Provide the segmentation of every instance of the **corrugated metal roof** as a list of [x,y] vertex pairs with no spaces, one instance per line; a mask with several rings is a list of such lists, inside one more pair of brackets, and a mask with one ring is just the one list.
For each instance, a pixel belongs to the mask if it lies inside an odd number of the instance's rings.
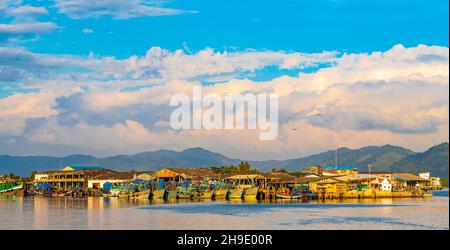
[[208,169],[202,168],[164,168],[166,169],[162,169],[155,173],[155,176],[161,178],[170,177],[172,178],[177,176],[181,176],[185,178],[201,179],[204,178],[217,178],[219,174],[217,174],[212,171]]
[[395,179],[402,181],[424,181],[427,180],[416,175],[408,173],[395,173],[394,175]]
[[73,166],[75,165],[70,165],[63,169],[65,169],[78,171],[81,170],[104,170],[104,168],[100,166],[96,166],[82,165]]
[[352,166],[324,166],[323,165],[322,170],[357,170],[359,169]]

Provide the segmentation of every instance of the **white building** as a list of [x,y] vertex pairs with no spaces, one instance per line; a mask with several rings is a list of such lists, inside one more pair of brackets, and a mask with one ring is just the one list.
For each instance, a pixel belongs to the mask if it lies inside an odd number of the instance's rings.
[[387,178],[381,178],[377,177],[376,179],[371,182],[371,184],[375,186],[375,188],[382,191],[391,192],[392,190],[392,185],[391,181]]
[[429,172],[425,172],[423,173],[419,173],[419,177],[423,178],[424,179],[429,180],[431,176],[431,173]]
[[43,172],[41,173],[35,173],[34,179],[37,183],[38,182],[44,181],[48,179],[49,175],[48,173]]
[[392,185],[390,181],[386,178],[385,177],[381,183],[381,189],[382,191],[386,191],[391,192],[392,190]]

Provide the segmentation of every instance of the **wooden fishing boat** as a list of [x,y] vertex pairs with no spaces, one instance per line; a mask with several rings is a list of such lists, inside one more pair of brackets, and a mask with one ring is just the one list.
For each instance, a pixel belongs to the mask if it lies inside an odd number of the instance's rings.
[[213,192],[212,198],[215,199],[224,199],[227,193],[227,190],[223,188],[217,187],[216,187]]
[[259,188],[257,187],[248,187],[250,188],[245,188],[243,194],[244,199],[256,199],[258,192]]
[[177,199],[191,199],[193,197],[193,193],[191,189],[188,187],[179,187],[177,191]]
[[0,195],[9,196],[24,196],[25,192],[25,191],[22,184],[17,185],[8,183],[4,183],[0,188]]
[[123,191],[119,193],[118,196],[120,198],[129,198],[130,197],[130,193],[128,192],[123,192]]
[[152,190],[151,195],[152,199],[162,199],[164,198],[165,190],[166,189],[154,189],[156,190]]
[[215,190],[211,190],[209,184],[207,183],[200,183],[196,192],[195,193],[194,198],[203,199],[212,199],[212,198],[214,191]]
[[7,191],[0,193],[0,196],[24,196],[25,192],[24,189],[18,189],[14,190]]
[[133,198],[140,199],[149,199],[150,195],[150,191],[148,190],[144,190],[142,191],[141,191],[133,193]]
[[292,195],[288,193],[278,193],[274,196],[278,199],[301,199],[302,197],[302,195],[300,194],[296,195]]
[[176,199],[177,197],[177,191],[172,189],[170,190],[166,190],[164,194],[164,199]]
[[228,191],[227,198],[230,199],[242,199],[243,194],[244,190],[244,188],[242,187],[235,187],[237,188],[233,188]]
[[205,190],[207,191],[199,192],[199,199],[212,199],[213,193],[215,193],[211,190]]
[[109,195],[109,197],[118,197],[121,191],[120,189],[112,189],[108,192],[110,192]]

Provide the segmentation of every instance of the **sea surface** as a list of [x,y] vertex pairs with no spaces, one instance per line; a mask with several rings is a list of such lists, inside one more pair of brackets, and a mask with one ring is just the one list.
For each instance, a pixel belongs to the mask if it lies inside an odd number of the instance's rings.
[[0,197],[0,230],[9,229],[186,229],[389,229],[423,229],[428,230],[449,229],[449,203],[448,190],[435,191],[433,198],[409,198],[356,200],[314,201],[305,203],[285,201],[272,203],[252,201],[207,201],[201,202],[173,201],[168,203],[162,202],[152,202],[145,200],[130,200],[114,198],[56,198],[34,197]]

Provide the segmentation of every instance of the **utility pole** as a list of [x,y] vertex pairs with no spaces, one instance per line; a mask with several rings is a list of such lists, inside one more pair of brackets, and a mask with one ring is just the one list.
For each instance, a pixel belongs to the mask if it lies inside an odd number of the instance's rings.
[[337,170],[338,162],[338,147],[335,152],[335,166]]
[[368,180],[368,186],[369,188],[371,174],[372,164],[368,164],[368,173],[369,171]]

